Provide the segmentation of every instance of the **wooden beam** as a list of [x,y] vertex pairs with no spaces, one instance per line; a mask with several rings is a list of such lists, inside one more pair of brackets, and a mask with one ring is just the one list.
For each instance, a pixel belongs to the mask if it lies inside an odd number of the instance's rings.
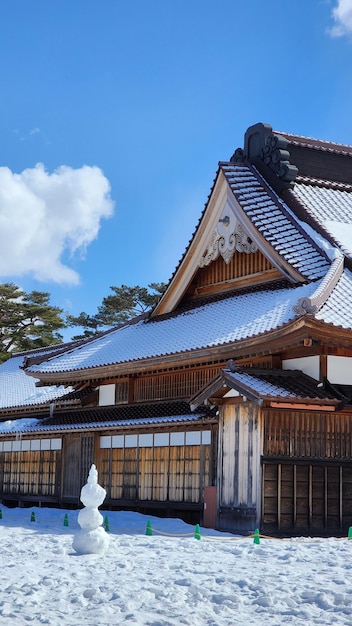
[[240,277],[206,286],[201,286],[196,288],[196,293],[194,297],[198,297],[208,295],[225,293],[236,289],[237,290],[255,286],[264,285],[282,278],[281,273],[275,269],[259,272],[244,277]]
[[296,409],[301,410],[324,411],[335,411],[337,402],[333,406],[329,405],[318,404],[290,403],[279,402],[271,401],[268,405],[273,408],[278,408],[282,409],[282,408],[294,410]]

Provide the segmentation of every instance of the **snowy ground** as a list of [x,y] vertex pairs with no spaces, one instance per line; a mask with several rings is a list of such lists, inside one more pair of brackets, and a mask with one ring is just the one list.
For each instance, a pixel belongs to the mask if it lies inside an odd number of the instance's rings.
[[[0,623],[18,626],[43,624],[73,626],[109,626],[119,624],[146,626],[205,626],[264,625],[268,626],[297,625],[352,625],[352,542],[347,539],[305,539],[283,540],[261,539],[259,546],[250,538],[240,538],[201,529],[202,537],[200,541],[194,538],[195,528],[177,520],[167,520],[124,512],[107,512],[110,529],[110,548],[104,556],[92,555],[78,556],[72,548],[73,535],[78,532],[77,511],[68,511],[69,527],[63,525],[65,511],[54,509],[10,509],[3,507],[0,523],[0,564],[1,568]],[[152,537],[145,534],[148,518],[154,530]],[[35,522],[30,522],[32,510],[35,514]]]

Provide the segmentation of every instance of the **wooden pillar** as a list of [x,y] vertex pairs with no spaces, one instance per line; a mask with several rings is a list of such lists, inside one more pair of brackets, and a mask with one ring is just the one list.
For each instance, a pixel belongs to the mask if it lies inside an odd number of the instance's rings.
[[323,379],[328,377],[327,359],[327,355],[320,355],[319,372],[319,376],[321,382]]

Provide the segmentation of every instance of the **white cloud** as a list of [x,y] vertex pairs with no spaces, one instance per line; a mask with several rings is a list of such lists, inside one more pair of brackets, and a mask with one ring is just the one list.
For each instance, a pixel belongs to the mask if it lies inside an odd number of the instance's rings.
[[87,247],[98,235],[101,219],[110,217],[113,212],[113,202],[110,197],[110,183],[98,167],[84,166],[78,169],[62,166],[49,174],[41,163],[34,168],[28,169],[17,175],[6,167],[0,167],[0,279],[2,280],[29,274],[41,281],[53,281],[59,283],[78,284],[80,275],[61,261],[63,255],[78,253],[84,255]]
[[332,14],[335,24],[330,30],[330,35],[337,37],[352,34],[352,0],[338,0],[337,5],[333,10]]

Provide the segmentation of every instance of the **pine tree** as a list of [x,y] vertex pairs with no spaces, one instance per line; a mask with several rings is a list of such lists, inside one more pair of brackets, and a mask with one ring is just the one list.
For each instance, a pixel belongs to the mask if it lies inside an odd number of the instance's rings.
[[11,352],[34,349],[62,342],[62,337],[58,331],[66,326],[61,309],[50,305],[50,294],[46,292],[34,291],[27,293],[14,283],[0,284],[0,362],[4,361],[10,356]]
[[103,298],[102,304],[98,308],[96,315],[89,315],[83,311],[77,316],[67,315],[67,324],[70,326],[81,326],[84,330],[84,334],[74,336],[73,339],[77,339],[92,336],[101,330],[123,323],[136,316],[146,312],[154,306],[161,296],[166,286],[164,283],[151,283],[147,288],[138,286],[130,287],[124,284],[119,287],[113,286],[110,287],[113,293]]

